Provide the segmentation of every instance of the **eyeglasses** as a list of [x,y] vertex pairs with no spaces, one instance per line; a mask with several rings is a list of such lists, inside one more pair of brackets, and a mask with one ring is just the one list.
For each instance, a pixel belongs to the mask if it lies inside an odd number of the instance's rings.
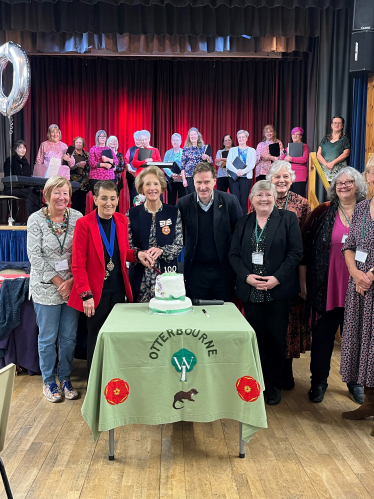
[[336,183],[336,187],[337,189],[341,189],[343,187],[351,187],[354,183],[356,181],[352,180],[348,180],[350,181],[342,182],[338,182]]

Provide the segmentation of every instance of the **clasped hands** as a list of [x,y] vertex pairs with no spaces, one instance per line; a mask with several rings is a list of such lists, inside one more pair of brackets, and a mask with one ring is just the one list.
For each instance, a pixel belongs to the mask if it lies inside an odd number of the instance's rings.
[[58,287],[57,290],[65,302],[69,298],[74,281],[73,278],[71,278],[67,280],[62,282]]
[[114,162],[113,159],[111,159],[105,156],[102,156],[101,161],[102,159],[102,163],[100,163],[101,166],[107,169],[110,169],[113,165]]
[[252,286],[259,290],[266,291],[272,289],[276,286],[280,284],[278,280],[273,276],[260,276],[255,274],[251,274],[247,276],[246,282]]
[[356,291],[363,296],[364,296],[366,291],[368,291],[371,286],[373,281],[374,281],[374,277],[370,270],[366,273],[357,269],[353,270],[351,273],[356,285]]

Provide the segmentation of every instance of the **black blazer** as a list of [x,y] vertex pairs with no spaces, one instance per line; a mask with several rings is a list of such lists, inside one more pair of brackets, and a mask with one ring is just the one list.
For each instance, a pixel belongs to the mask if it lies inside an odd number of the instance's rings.
[[[267,275],[275,276],[280,284],[268,291],[274,300],[293,297],[300,292],[297,268],[302,256],[303,249],[301,233],[296,215],[292,212],[274,207],[268,221],[265,246],[265,262]],[[252,233],[255,226],[256,213],[254,212],[239,220],[233,237],[229,257],[231,265],[237,275],[235,294],[244,302],[248,302],[251,287],[246,281],[247,274],[253,274],[252,253],[255,249],[252,245]]]
[[[215,190],[214,193],[213,209],[214,237],[216,247],[219,258],[225,277],[228,279],[232,278],[233,272],[228,257],[232,238],[237,221],[242,215],[242,210],[238,200],[234,195]],[[184,265],[184,274],[186,280],[191,270],[196,251],[198,234],[198,216],[197,193],[195,192],[178,199],[177,207],[180,211],[182,220],[185,250]]]

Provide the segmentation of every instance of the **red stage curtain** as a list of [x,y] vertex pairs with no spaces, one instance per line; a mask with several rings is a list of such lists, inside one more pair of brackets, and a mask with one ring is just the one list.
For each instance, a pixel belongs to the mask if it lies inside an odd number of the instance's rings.
[[47,56],[30,56],[32,83],[29,99],[24,109],[15,116],[15,139],[24,137],[29,145],[30,161],[34,162],[39,145],[46,137],[48,126],[54,122],[61,127],[63,141],[71,145],[74,136],[81,135],[86,139],[86,151],[94,144],[96,131],[100,129],[118,137],[121,153],[133,144],[133,134],[135,130],[148,129],[151,133],[151,144],[159,148],[162,155],[170,146],[171,133],[178,132],[182,135],[183,144],[188,130],[192,125],[200,129],[206,143],[211,143],[214,153],[221,147],[222,135],[229,133],[236,139],[236,132],[242,128],[249,132],[248,145],[255,147],[262,138],[262,128],[268,123],[275,124],[279,139],[286,145],[290,139],[290,129],[298,124],[306,128],[307,121],[308,61],[304,59],[274,60],[142,60]]

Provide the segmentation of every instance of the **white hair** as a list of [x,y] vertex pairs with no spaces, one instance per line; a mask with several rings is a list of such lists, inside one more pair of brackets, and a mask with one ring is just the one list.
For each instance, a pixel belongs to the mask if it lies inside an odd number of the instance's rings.
[[245,134],[247,139],[248,139],[249,135],[248,131],[244,130],[239,130],[237,133],[237,139],[239,135],[240,134],[244,133]]
[[175,133],[171,136],[171,140],[172,142],[173,138],[179,138],[177,139],[181,141],[179,142],[182,142],[182,138],[180,134],[179,133]]
[[135,139],[140,139],[141,136],[141,132],[140,131],[136,131],[133,135],[134,139],[137,140]]
[[118,140],[116,136],[111,136],[107,139],[106,146],[109,147],[110,147],[110,142],[114,139],[116,142],[116,147],[114,149],[115,152],[117,153],[119,145],[119,144]]
[[364,179],[360,173],[355,169],[351,167],[344,167],[335,175],[330,184],[327,194],[328,199],[332,201],[338,201],[338,196],[336,190],[336,184],[339,178],[344,174],[353,180],[354,180],[356,189],[356,199],[357,203],[362,201],[367,198],[368,193],[368,189]]
[[143,130],[139,132],[140,134],[140,136],[145,136],[150,140],[151,135],[149,131],[145,130]]
[[296,176],[294,170],[292,170],[291,163],[288,162],[283,160],[278,160],[273,162],[271,167],[266,177],[267,180],[271,181],[274,175],[276,175],[282,168],[286,168],[290,175],[292,183],[296,180]]
[[97,131],[95,138],[95,142],[96,146],[99,146],[99,136],[102,134],[104,134],[106,138],[107,136],[107,135],[105,131],[106,130],[101,130]]

